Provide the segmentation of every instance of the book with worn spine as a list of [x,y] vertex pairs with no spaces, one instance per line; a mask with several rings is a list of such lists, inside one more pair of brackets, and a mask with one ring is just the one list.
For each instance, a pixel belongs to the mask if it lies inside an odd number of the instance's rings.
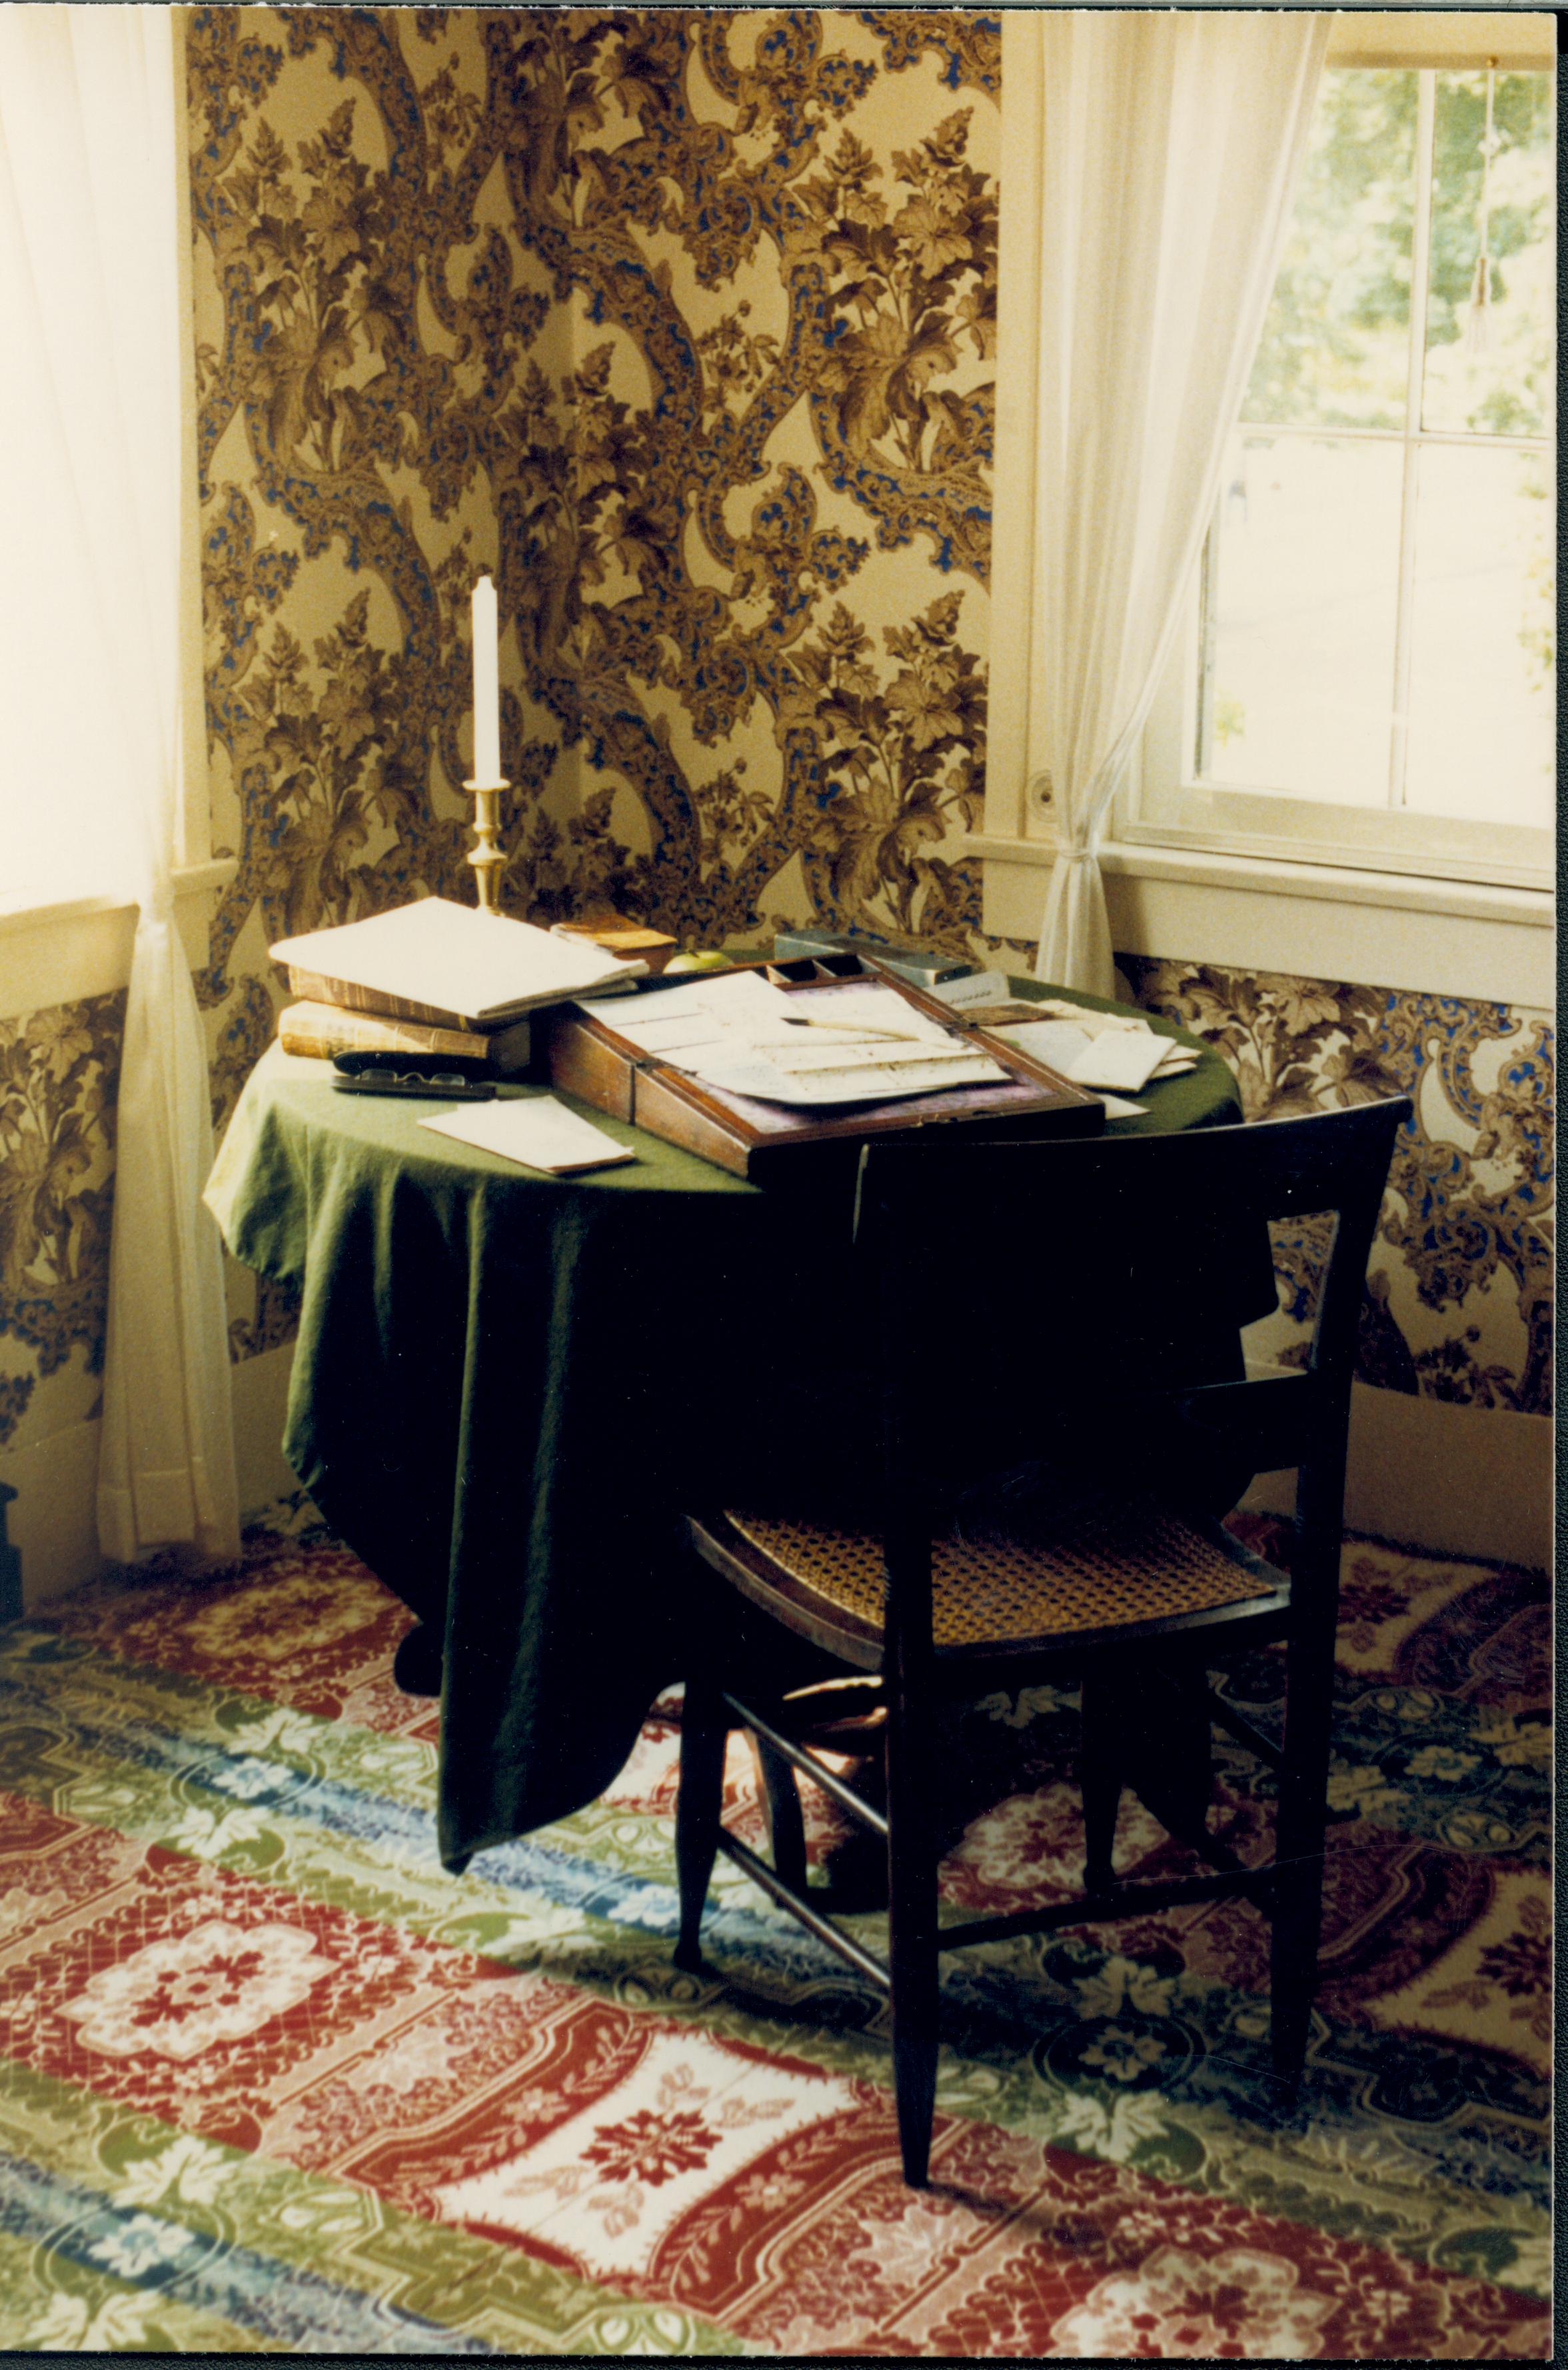
[[307,1000],[287,1007],[279,1018],[279,1042],[290,1053],[328,1058],[341,1052],[360,1051],[441,1055],[485,1062],[499,1076],[512,1075],[526,1067],[531,1054],[532,1027],[527,1018],[489,1031],[451,1029],[350,1009],[320,1000]]

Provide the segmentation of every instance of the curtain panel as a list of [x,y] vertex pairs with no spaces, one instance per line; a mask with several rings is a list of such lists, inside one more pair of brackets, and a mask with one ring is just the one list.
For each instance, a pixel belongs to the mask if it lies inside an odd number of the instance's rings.
[[[186,1542],[212,1559],[237,1555],[238,1535],[222,1258],[216,1229],[199,1199],[212,1152],[204,1035],[174,915],[172,892],[179,760],[179,382],[182,323],[178,300],[177,136],[173,12],[154,6],[0,7],[0,289],[8,344],[0,383],[0,468],[7,511],[19,526],[4,623],[15,630],[0,736],[0,834],[24,880],[47,865],[53,894],[107,890],[138,905],[118,1107],[115,1198],[98,1492],[99,1540],[107,1556],[130,1561],[150,1547]],[[32,599],[17,586],[23,552],[38,562]]]
[[1002,655],[1002,669],[1025,670],[1024,760],[1036,784],[1047,787],[1059,844],[1042,917],[1036,975],[1102,995],[1113,993],[1112,949],[1097,854],[1112,802],[1141,731],[1196,560],[1277,266],[1332,19],[1313,12],[1015,10],[1003,14],[1002,446],[1008,447],[1006,406],[1030,410],[1011,444],[1028,439],[1024,485],[998,506],[998,578],[1029,585],[1022,645]]

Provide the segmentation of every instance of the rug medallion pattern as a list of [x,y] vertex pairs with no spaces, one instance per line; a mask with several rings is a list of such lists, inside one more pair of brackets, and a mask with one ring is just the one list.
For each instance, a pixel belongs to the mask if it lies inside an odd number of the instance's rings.
[[[431,1816],[437,1712],[390,1680],[406,1611],[303,1511],[250,1533],[241,1576],[205,1585],[158,1572],[0,1630],[0,2345],[26,2350],[1353,2359],[1540,2358],[1548,2353],[1548,1674],[1545,1584],[1529,1575],[1346,1544],[1324,1973],[1303,2109],[1282,2112],[1267,2067],[1266,1957],[1260,1924],[1237,1903],[1054,1935],[948,1960],[933,2186],[915,2194],[898,2178],[884,2014],[862,1986],[730,1870],[717,1879],[701,1979],[675,1971],[671,1830],[679,1701],[660,1702],[615,1787],[575,1819],[481,1856],[462,1879],[439,1868]],[[952,1914],[1020,1905],[1073,1878],[1082,1847],[1070,1782],[1071,1698],[1040,1687],[972,1707],[956,1741],[944,1903]],[[1271,1812],[1258,1771],[1222,1749],[1218,1824],[1245,1856]],[[1150,1873],[1183,1862],[1159,1826],[1129,1801],[1118,1861]],[[1278,1708],[1279,1670],[1266,1652],[1231,1670],[1229,1693],[1265,1727]],[[730,1818],[761,1842],[754,1774],[738,1743],[727,1770]],[[811,1809],[813,1860],[845,1865],[837,1815]]]

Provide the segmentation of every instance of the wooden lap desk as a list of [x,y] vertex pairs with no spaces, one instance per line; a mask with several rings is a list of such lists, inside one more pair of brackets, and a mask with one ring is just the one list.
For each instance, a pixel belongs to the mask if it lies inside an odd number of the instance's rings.
[[[627,1124],[584,1113],[638,1154],[635,1163],[567,1179],[540,1175],[418,1126],[441,1104],[339,1094],[326,1064],[272,1047],[251,1076],[232,1120],[207,1193],[234,1256],[303,1294],[283,1451],[326,1520],[445,1642],[438,1837],[445,1864],[578,1810],[605,1789],[626,1759],[650,1701],[683,1671],[681,1509],[715,1490],[741,1496],[778,1451],[853,1470],[876,1453],[870,1398],[856,1386],[846,1269],[848,1198],[762,1191]],[[1240,1117],[1234,1084],[1219,1057],[1202,1049],[1196,1071],[1142,1092],[1147,1116],[1111,1122],[1116,1132],[1200,1126]],[[1018,1267],[1048,1274],[1053,1247],[987,1245],[981,1214],[956,1213],[955,1258],[1004,1281],[1011,1306]],[[1274,1303],[1255,1257],[1210,1300],[1221,1338]],[[933,1387],[966,1394],[962,1342],[933,1343]]]

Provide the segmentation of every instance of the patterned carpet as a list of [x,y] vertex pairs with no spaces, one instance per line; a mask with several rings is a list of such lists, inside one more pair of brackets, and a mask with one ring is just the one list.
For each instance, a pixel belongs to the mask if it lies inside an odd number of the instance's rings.
[[[405,1611],[301,1510],[249,1535],[242,1576],[203,1584],[155,1573],[1,1630],[0,2346],[11,2349],[1446,2360],[1548,2354],[1548,1662],[1544,1582],[1354,1541],[1347,1547],[1334,1801],[1355,1817],[1332,1834],[1326,1971],[1303,2110],[1282,2118],[1267,2071],[1264,1928],[1237,1904],[1028,1941],[948,1961],[933,2187],[915,2195],[898,2180],[883,2018],[868,1993],[723,1863],[707,1929],[711,1981],[672,1970],[674,1727],[656,1715],[613,1792],[575,1819],[443,1874],[430,1819],[436,1713],[390,1681]],[[978,1707],[951,1761],[1005,1799],[966,1830],[944,1872],[951,1904],[1013,1906],[1077,1865],[1066,1697],[1042,1690]],[[1221,1746],[1223,1819],[1243,1851],[1266,1806],[1251,1764]],[[1129,1803],[1117,1858],[1168,1869],[1182,1858]],[[1230,1689],[1266,1725],[1278,1691],[1276,1658],[1259,1654]],[[732,1818],[761,1832],[749,1754],[731,1755]],[[813,1850],[832,1851],[839,1830],[814,1813]]]

